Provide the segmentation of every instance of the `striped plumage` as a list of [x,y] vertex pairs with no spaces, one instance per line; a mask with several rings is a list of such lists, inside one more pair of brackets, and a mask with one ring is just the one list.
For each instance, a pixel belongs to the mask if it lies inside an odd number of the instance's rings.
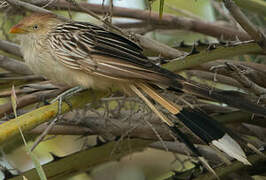
[[[71,69],[78,69],[94,76],[107,78],[108,82],[113,80],[121,83],[138,80],[148,80],[168,85],[171,80],[168,76],[172,76],[173,78],[177,78],[177,76],[154,65],[142,54],[142,49],[134,43],[127,39],[114,33],[107,31],[100,27],[88,23],[76,22],[71,23],[58,24],[49,34],[47,39],[50,45],[53,50],[52,53],[55,58]],[[179,78],[182,79],[181,75]]]
[[[176,90],[189,91],[190,88],[194,93],[199,92],[203,94],[209,94],[208,91],[198,87],[186,81],[183,77],[168,71],[150,62],[142,53],[142,49],[135,43],[117,34],[111,32],[101,27],[89,23],[81,22],[64,22],[58,19],[54,15],[48,14],[33,14],[32,16],[24,18],[20,23],[11,29],[11,33],[15,33],[22,34],[21,39],[21,48],[26,64],[31,68],[33,72],[60,83],[69,85],[70,87],[77,86],[82,86],[88,88],[103,89],[114,86],[119,87],[127,91],[132,91],[139,95],[138,88],[143,91],[181,120],[184,125],[209,145],[211,143],[231,156],[246,164],[249,164],[243,151],[237,142],[233,140],[219,124],[201,111],[188,108],[183,108],[170,102],[162,97],[153,89],[148,85],[152,84],[161,88],[170,88]],[[168,121],[160,112],[156,112],[174,132],[179,133],[173,122]],[[264,109],[254,105],[256,111],[265,115]],[[217,93],[215,98],[223,101],[223,97],[222,93]],[[186,141],[187,145],[194,147],[190,143]]]

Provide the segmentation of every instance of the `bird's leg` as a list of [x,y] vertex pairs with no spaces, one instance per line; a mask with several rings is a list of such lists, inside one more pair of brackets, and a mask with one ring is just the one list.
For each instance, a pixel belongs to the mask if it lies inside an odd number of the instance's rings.
[[71,96],[75,94],[84,90],[85,88],[78,86],[71,88],[65,91],[59,95],[54,99],[50,102],[53,103],[57,101],[58,101],[58,113],[56,114],[60,115],[62,111],[62,103],[63,101],[67,103],[70,108],[72,108],[72,106],[70,102],[68,102],[66,98]]
[[71,96],[85,89],[86,88],[79,87],[81,86],[77,86],[72,88],[71,88],[65,91],[56,97],[56,98],[51,101],[51,103],[58,101],[58,109],[57,116],[52,120],[44,131],[38,138],[34,143],[31,149],[32,152],[39,143],[40,143],[53,127],[57,121],[61,119],[59,116],[61,114],[62,110],[62,102],[65,101],[71,109],[71,103],[66,100],[66,98]]

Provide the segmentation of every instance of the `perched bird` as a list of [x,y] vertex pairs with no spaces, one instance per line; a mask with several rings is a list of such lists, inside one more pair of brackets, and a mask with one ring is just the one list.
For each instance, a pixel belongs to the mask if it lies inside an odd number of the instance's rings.
[[[142,50],[137,44],[122,36],[109,31],[104,28],[85,22],[67,22],[62,20],[51,14],[36,14],[36,13],[21,20],[17,25],[13,26],[9,33],[20,34],[21,50],[26,63],[34,73],[60,83],[65,84],[71,87],[78,86],[96,89],[104,89],[112,87],[118,87],[127,92],[131,91],[139,96],[169,127],[173,132],[178,134],[185,141],[192,151],[200,155],[193,145],[189,141],[176,127],[175,123],[168,119],[159,111],[155,107],[144,94],[146,94],[164,107],[176,117],[189,129],[207,144],[212,144],[230,156],[248,165],[249,163],[244,152],[238,143],[227,133],[226,129],[210,117],[198,109],[186,108],[177,105],[161,96],[154,88],[155,86],[159,88],[167,88],[178,91],[189,92],[208,96],[209,92],[203,87],[194,84],[185,79],[181,76],[160,67],[152,63],[142,54]],[[253,111],[257,113],[266,115],[265,109],[255,105],[251,107],[238,101],[234,101],[235,95],[224,95],[223,92],[214,92],[213,98],[240,108]]]

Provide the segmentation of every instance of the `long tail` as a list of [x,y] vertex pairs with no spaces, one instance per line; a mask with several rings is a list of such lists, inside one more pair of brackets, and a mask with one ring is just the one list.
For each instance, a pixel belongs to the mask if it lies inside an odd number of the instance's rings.
[[[177,138],[182,140],[187,146],[198,158],[201,163],[206,167],[208,171],[215,175],[215,176],[218,180],[219,178],[216,173],[211,167],[205,159],[194,145],[187,137],[187,136],[180,131],[175,124],[171,121],[163,114],[159,111],[156,108],[142,93],[135,85],[130,85],[131,90],[134,92],[147,104],[168,127],[174,134]],[[173,108],[172,110],[174,110]]]
[[238,143],[229,136],[229,135],[219,123],[201,111],[189,108],[183,108],[164,98],[148,85],[143,83],[139,83],[136,85],[144,91],[144,92],[174,115],[188,128],[201,139],[208,144],[212,144],[230,156],[244,163],[244,164],[251,165],[248,161],[244,152]]
[[[205,86],[196,83],[192,81],[187,80],[183,82],[182,92],[183,91],[192,94],[194,94],[202,97],[209,98],[213,99],[219,102],[224,103],[232,107],[238,108],[238,109],[249,112],[266,116],[266,108],[265,108],[254,103],[253,103],[245,97],[245,94],[237,91],[229,91],[221,90],[214,88],[210,89]],[[170,87],[173,89],[176,87]]]

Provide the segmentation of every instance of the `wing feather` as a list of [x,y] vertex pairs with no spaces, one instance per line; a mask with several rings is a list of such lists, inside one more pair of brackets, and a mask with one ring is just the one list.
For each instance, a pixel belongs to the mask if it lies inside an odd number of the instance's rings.
[[65,23],[59,25],[49,33],[48,41],[52,50],[51,52],[55,58],[69,68],[78,69],[87,73],[90,73],[97,76],[107,77],[112,79],[121,80],[138,79],[155,81],[156,82],[161,82],[168,83],[169,79],[169,75],[176,76],[172,73],[157,66],[150,62],[142,53],[142,49],[136,44],[128,39],[97,26],[87,23],[75,22],[73,23]]

